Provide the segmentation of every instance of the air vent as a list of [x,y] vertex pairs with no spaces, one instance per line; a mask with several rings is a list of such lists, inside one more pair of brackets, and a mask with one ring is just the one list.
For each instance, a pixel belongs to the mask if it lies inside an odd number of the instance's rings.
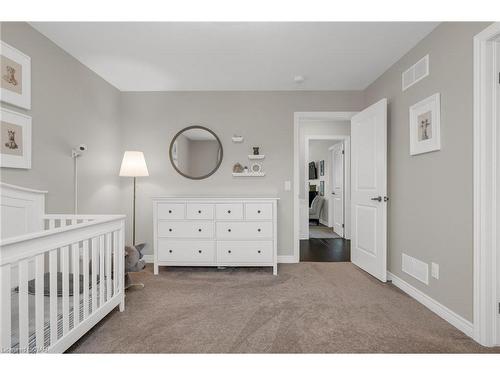
[[402,257],[402,271],[415,278],[423,283],[428,285],[428,264],[410,256],[403,254]]
[[404,91],[416,83],[424,78],[429,75],[429,54],[424,57],[402,74],[402,90]]

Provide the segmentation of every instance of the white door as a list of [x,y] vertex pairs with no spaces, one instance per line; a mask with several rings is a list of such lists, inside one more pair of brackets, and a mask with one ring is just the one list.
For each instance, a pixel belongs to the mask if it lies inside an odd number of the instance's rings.
[[382,281],[386,282],[386,266],[387,250],[386,246],[387,226],[387,99],[383,99],[354,116],[351,121],[351,193],[351,259],[353,263]]
[[333,229],[339,236],[344,237],[344,145],[342,141],[333,146],[331,151],[332,153],[332,185],[330,200],[332,207]]

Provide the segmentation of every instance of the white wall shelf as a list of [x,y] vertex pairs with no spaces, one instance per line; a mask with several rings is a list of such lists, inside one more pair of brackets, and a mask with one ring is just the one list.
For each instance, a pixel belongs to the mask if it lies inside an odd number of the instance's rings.
[[265,158],[265,155],[248,155],[248,159],[253,160],[261,160]]
[[233,177],[261,177],[265,176],[265,172],[256,173],[254,172],[250,172],[246,173],[232,173]]

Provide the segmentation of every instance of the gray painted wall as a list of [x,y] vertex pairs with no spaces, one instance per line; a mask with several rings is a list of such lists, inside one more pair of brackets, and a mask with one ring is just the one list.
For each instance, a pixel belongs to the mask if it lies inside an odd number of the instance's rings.
[[[361,92],[156,92],[142,93],[122,93],[121,102],[123,149],[135,149],[144,151],[150,177],[140,179],[138,184],[137,239],[149,243],[145,253],[152,253],[152,197],[163,195],[207,194],[220,195],[234,194],[247,195],[266,194],[279,197],[278,230],[278,251],[280,255],[292,255],[293,210],[292,193],[284,191],[284,180],[293,181],[293,113],[297,111],[357,111],[363,107],[363,96]],[[177,174],[170,164],[168,153],[169,143],[178,130],[191,125],[203,125],[213,130],[220,138],[224,151],[224,157],[219,170],[207,179],[198,181],[187,179]],[[252,146],[260,146],[262,153],[266,155],[263,166],[267,176],[260,178],[244,178],[232,177],[232,166],[237,162],[249,166],[248,154],[252,153]],[[123,199],[130,214],[131,205],[131,181],[124,181]],[[246,137],[243,144],[232,143],[231,138],[235,134]]]
[[[388,266],[390,271],[465,318],[472,321],[473,299],[473,215],[473,159],[472,155],[473,95],[473,36],[486,27],[488,23],[444,23],[439,26],[371,85],[365,90],[365,104],[369,105],[384,97],[388,98],[389,105],[388,112],[389,125],[388,134],[389,155],[388,184],[390,199],[388,206]],[[441,92],[441,140],[442,146],[440,151],[414,156],[409,156],[409,137],[408,108],[413,104],[437,92]],[[440,265],[440,280],[431,279],[428,286],[401,272],[401,253],[406,253],[428,263],[435,262]],[[430,75],[404,92],[401,89],[401,73],[427,54],[430,56]]]
[[90,150],[79,160],[80,192],[80,213],[117,213],[121,211],[120,201],[115,198],[120,192],[120,183],[118,173],[121,159],[120,134],[118,119],[119,101],[120,92],[95,74],[38,32],[25,23],[1,23],[1,39],[31,57],[32,81],[32,110],[27,110],[1,103],[2,107],[32,116],[32,169],[28,170],[4,168],[0,169],[0,180],[9,183],[48,191],[46,211],[54,213],[71,213],[73,209],[73,162],[71,156],[71,148],[85,142]]

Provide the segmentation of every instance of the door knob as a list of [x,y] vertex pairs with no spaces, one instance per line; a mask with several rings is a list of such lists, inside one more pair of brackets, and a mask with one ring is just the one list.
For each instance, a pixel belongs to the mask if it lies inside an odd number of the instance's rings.
[[371,198],[371,200],[381,202],[382,201],[382,197],[381,196],[377,196],[379,197]]

